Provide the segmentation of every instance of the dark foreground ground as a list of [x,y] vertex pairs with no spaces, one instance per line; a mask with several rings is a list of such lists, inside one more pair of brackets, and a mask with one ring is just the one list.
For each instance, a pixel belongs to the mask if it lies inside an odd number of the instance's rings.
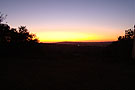
[[[1,83],[1,90],[5,89],[10,90],[135,90],[135,62],[128,58],[124,58],[117,56],[110,55],[105,52],[105,48],[101,47],[80,47],[69,45],[46,45],[46,46],[42,48],[42,53],[40,52],[34,52],[30,54],[28,51],[25,55],[11,56],[6,57],[6,56],[0,58],[1,62],[1,77],[0,77],[3,83],[2,85]],[[7,68],[8,65],[8,70]]]

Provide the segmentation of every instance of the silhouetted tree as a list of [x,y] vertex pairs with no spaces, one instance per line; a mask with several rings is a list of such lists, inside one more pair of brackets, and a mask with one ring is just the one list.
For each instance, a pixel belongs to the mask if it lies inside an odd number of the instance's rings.
[[19,29],[18,30],[14,28],[10,28],[10,26],[6,24],[0,24],[0,43],[26,43],[33,42],[38,43],[38,39],[37,39],[35,34],[30,34],[26,28],[26,26],[23,26],[19,27]]
[[119,41],[123,39],[122,36],[119,36],[118,38],[118,42]]
[[18,39],[17,42],[27,43],[30,42],[38,42],[38,39],[37,39],[35,34],[30,34],[27,29],[26,26],[20,26],[18,29],[18,37],[17,35]]
[[10,27],[6,24],[0,24],[0,43],[3,44],[1,43],[5,43],[9,42],[10,34]]
[[129,30],[125,30],[125,35],[124,36],[120,36],[118,37],[118,41],[112,42],[112,43],[109,47],[110,52],[113,56],[123,58],[123,60],[130,60],[131,58],[132,53],[133,41],[134,32],[133,29],[127,29]]
[[135,32],[131,29],[127,29],[129,30],[125,30],[125,36],[120,36],[118,37],[118,41],[124,40],[128,40],[133,39],[134,33]]
[[38,43],[38,39],[37,39],[35,34],[31,34],[27,29],[26,26],[20,26],[18,29],[18,30],[14,28],[9,28],[11,27],[7,24],[4,24],[2,23],[4,19],[5,19],[7,15],[1,14],[0,12],[0,45],[11,44],[15,44],[13,45],[18,44],[16,45],[21,44],[19,45],[26,44],[31,44]]
[[0,12],[0,23],[1,23],[6,19],[7,15],[5,15]]

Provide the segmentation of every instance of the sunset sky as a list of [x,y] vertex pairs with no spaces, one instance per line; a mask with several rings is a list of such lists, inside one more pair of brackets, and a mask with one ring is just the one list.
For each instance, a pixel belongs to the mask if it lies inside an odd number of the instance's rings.
[[127,29],[132,28],[135,23],[135,0],[0,0],[0,12],[1,12],[8,15],[8,16],[5,22],[9,22],[7,23],[12,27],[17,28],[17,27],[22,25],[27,26],[28,30],[33,33],[35,33],[41,42],[50,42],[71,41],[82,41],[87,42],[108,41],[112,41],[117,40],[118,35],[124,35],[124,30]]

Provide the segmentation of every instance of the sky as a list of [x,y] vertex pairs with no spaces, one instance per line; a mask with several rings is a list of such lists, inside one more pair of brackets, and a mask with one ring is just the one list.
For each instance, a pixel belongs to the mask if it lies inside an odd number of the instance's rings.
[[118,36],[123,35],[124,35],[124,30],[131,28],[132,28],[135,23],[135,0],[0,0],[0,12],[1,12],[8,15],[6,20],[4,21],[6,22],[12,27],[16,28],[20,26],[26,26],[29,31],[36,34],[40,41],[43,42],[51,42],[72,41],[77,41],[90,42],[113,41],[117,40]]

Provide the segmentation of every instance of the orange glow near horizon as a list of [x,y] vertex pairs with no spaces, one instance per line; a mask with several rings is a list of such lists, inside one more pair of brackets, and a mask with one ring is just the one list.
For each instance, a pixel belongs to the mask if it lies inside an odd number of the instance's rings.
[[51,43],[52,41],[52,43],[55,42],[72,41],[70,42],[100,42],[109,41],[113,41],[116,40],[112,38],[114,37],[106,38],[104,37],[106,36],[94,34],[90,33],[92,34],[88,33],[80,33],[76,32],[78,33],[74,32],[63,32],[59,31],[61,32],[40,32],[36,33],[36,34],[40,41],[41,42]]
[[135,0],[1,0],[0,3],[0,9],[2,13],[0,14],[9,15],[8,18],[1,23],[9,24],[12,28],[16,28],[16,30],[18,26],[27,26],[28,31],[35,34],[39,40],[39,42],[49,43],[62,42],[66,42],[64,41],[71,42],[102,42],[115,41],[117,40],[119,36],[123,36],[125,34],[125,30],[129,28],[133,28],[133,26],[135,23]]

